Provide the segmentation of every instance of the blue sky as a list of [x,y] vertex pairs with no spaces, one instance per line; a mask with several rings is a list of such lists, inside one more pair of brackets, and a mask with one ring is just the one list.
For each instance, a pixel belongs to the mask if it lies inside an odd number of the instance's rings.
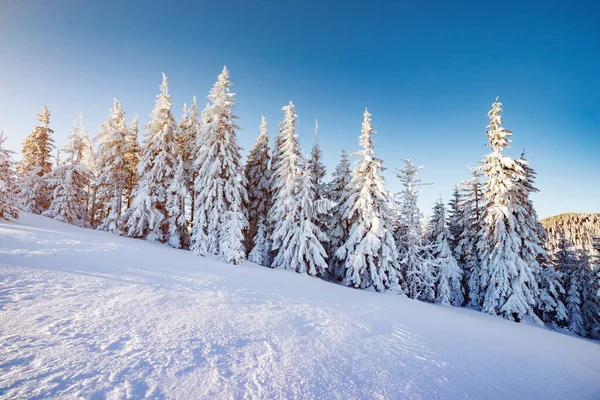
[[92,137],[117,96],[130,120],[137,111],[143,124],[149,119],[163,71],[169,76],[175,115],[180,117],[182,105],[196,95],[202,102],[225,63],[230,70],[237,94],[241,145],[248,150],[258,134],[261,113],[267,117],[272,136],[282,116],[281,107],[293,99],[299,116],[299,133],[305,154],[311,149],[315,117],[319,119],[320,141],[328,170],[332,171],[342,147],[351,152],[357,150],[363,109],[368,106],[376,131],[376,155],[383,159],[390,190],[400,190],[393,171],[406,157],[425,167],[420,177],[433,185],[423,187],[420,203],[423,212],[427,214],[438,196],[447,201],[455,183],[470,176],[466,165],[475,166],[486,152],[485,139],[486,114],[496,96],[503,102],[505,126],[513,131],[513,147],[507,154],[517,156],[525,147],[532,166],[537,170],[540,193],[533,198],[540,217],[567,212],[600,212],[600,6],[594,1],[507,1],[501,2],[447,1],[265,1],[257,0],[177,2],[155,1],[3,0],[0,8],[0,128],[9,138],[6,144],[15,151],[36,122],[35,114],[48,105],[57,144],[63,146],[73,120],[82,111]]

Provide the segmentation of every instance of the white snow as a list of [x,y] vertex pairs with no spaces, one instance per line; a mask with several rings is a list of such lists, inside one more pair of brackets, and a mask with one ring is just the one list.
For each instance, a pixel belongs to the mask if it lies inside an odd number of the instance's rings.
[[156,243],[119,237],[111,233],[74,227],[44,217],[24,214],[18,222],[0,222],[0,398],[226,398],[312,398],[509,399],[596,399],[600,397],[600,345],[596,342],[509,321],[471,310],[424,303],[401,296],[351,289],[285,270],[272,270],[251,264],[229,265]]

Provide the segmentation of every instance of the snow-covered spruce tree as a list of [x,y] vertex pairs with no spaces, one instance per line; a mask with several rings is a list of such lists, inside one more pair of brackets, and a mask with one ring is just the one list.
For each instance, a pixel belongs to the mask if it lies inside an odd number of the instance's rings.
[[51,172],[53,166],[52,161],[53,159],[52,152],[54,148],[54,141],[52,137],[53,130],[49,128],[50,118],[50,113],[45,105],[41,113],[37,115],[40,125],[36,126],[31,134],[24,141],[21,152],[21,159],[18,165],[18,171],[20,179],[20,192],[19,197],[21,209],[36,214],[40,214],[50,205],[51,195],[44,178]]
[[42,215],[55,219],[59,221],[80,226],[87,226],[87,214],[88,194],[87,189],[89,185],[91,174],[89,170],[81,164],[82,159],[85,148],[85,144],[81,136],[79,135],[77,126],[74,124],[69,140],[64,152],[67,156],[64,162],[55,168],[48,176],[48,180],[50,184],[54,188],[51,205]]
[[[271,172],[269,166],[269,156],[268,131],[266,119],[263,115],[261,118],[260,133],[248,156],[244,171],[246,179],[246,185],[248,197],[245,207],[248,213],[248,228],[246,231],[246,250],[253,249],[256,244],[252,242],[257,239],[265,242],[259,243],[258,253],[262,254],[266,245],[268,248],[267,231],[263,232],[264,237],[258,234],[261,223],[265,223],[268,217],[268,213],[271,206],[271,193],[270,188]],[[266,262],[269,260],[261,260],[261,265]]]
[[138,126],[139,122],[139,117],[137,112],[125,136],[124,157],[125,167],[127,175],[124,186],[124,196],[126,203],[124,208],[129,208],[133,199],[133,193],[137,185],[137,170],[140,157],[140,148],[138,142],[138,138],[139,130]]
[[313,184],[316,191],[317,199],[321,199],[326,198],[325,184],[323,180],[326,174],[326,168],[322,161],[322,152],[319,145],[318,138],[318,122],[319,121],[315,120],[315,142],[311,150],[310,157],[310,164],[312,169],[311,173],[313,178]]
[[253,246],[248,258],[250,261],[263,266],[269,266],[270,254],[270,250],[267,225],[265,219],[260,219],[258,223],[258,227],[257,232],[253,240]]
[[448,203],[449,208],[448,217],[448,228],[450,232],[449,243],[453,255],[460,239],[460,234],[464,229],[463,222],[464,224],[463,200],[464,202],[463,196],[459,189],[458,185],[456,185],[453,191],[452,199]]
[[18,191],[15,167],[12,157],[13,152],[7,149],[3,148],[3,144],[6,139],[3,135],[3,132],[0,132],[0,220],[11,219],[18,219],[19,215],[17,196]]
[[184,105],[182,118],[179,123],[179,132],[177,136],[178,140],[179,148],[183,163],[185,178],[186,191],[189,197],[189,219],[193,222],[194,214],[194,207],[195,197],[194,182],[197,176],[197,168],[194,168],[194,163],[197,153],[201,146],[197,148],[197,144],[198,133],[201,126],[200,113],[195,95],[191,106]]
[[327,193],[327,197],[332,201],[333,205],[328,223],[328,236],[329,240],[326,247],[329,260],[329,274],[331,279],[336,280],[341,280],[344,272],[343,263],[335,255],[338,249],[346,242],[349,232],[348,220],[344,217],[343,208],[349,197],[349,185],[351,181],[350,163],[345,150],[342,150],[340,162],[336,167],[334,172],[332,181],[328,184]]
[[484,211],[478,247],[482,261],[481,274],[481,286],[484,291],[483,304],[483,311],[513,321],[529,320],[538,325],[543,324],[534,312],[538,289],[535,273],[539,266],[529,251],[535,244],[525,242],[530,239],[532,221],[524,197],[526,181],[525,173],[519,162],[502,154],[503,150],[509,146],[511,133],[502,126],[501,103],[496,99],[488,115],[490,122],[487,128],[488,145],[493,150],[484,160],[481,169],[488,180],[485,184],[488,204]]
[[167,222],[168,228],[168,244],[175,248],[181,248],[187,246],[189,242],[187,231],[187,222],[184,211],[185,203],[186,186],[185,179],[184,164],[180,155],[177,161],[177,165],[174,176],[167,189],[166,206],[168,218]]
[[435,302],[447,305],[461,306],[464,300],[462,284],[462,272],[450,249],[449,241],[451,237],[450,231],[446,224],[446,216],[445,207],[441,199],[435,204],[430,222],[430,229],[427,235],[432,246],[432,253],[434,260],[436,287],[436,295]]
[[568,319],[568,313],[565,305],[563,301],[566,295],[566,291],[563,285],[565,278],[565,274],[559,271],[562,263],[567,263],[570,257],[565,247],[564,251],[557,253],[551,261],[544,265],[539,278],[539,295],[537,307],[538,314],[543,322],[554,324],[558,326],[566,326]]
[[196,191],[194,226],[192,236],[192,249],[203,255],[209,253],[217,255],[225,262],[233,264],[241,264],[245,258],[244,238],[243,233],[248,224],[243,203],[248,200],[239,146],[237,142],[235,116],[233,112],[235,94],[230,92],[229,72],[225,66],[207,97],[211,103],[203,114],[205,122],[200,135],[201,145],[194,165],[199,169],[195,184]]
[[[300,229],[300,207],[299,198],[302,182],[302,172],[301,167],[302,159],[299,142],[296,134],[297,124],[297,117],[293,103],[291,101],[288,105],[283,107],[284,118],[279,125],[279,131],[275,141],[275,145],[279,144],[277,149],[273,149],[272,176],[271,181],[272,205],[268,216],[272,231],[272,238],[271,249],[272,257],[271,268],[298,270],[298,247],[297,240]],[[292,238],[297,238],[293,242]]]
[[95,182],[96,190],[96,201],[95,212],[98,216],[93,222],[98,224],[98,229],[109,231],[115,233],[121,233],[121,219],[123,208],[123,199],[126,182],[128,177],[126,157],[125,153],[127,130],[124,113],[118,100],[114,98],[114,102],[106,121],[100,125],[100,132],[97,137],[98,149],[96,155],[97,177]]
[[374,148],[372,136],[376,133],[371,122],[371,114],[365,109],[361,135],[358,141],[363,149],[355,154],[359,159],[348,187],[348,198],[341,207],[342,218],[348,221],[349,231],[346,241],[336,252],[336,256],[343,266],[343,284],[359,288],[371,288],[381,292],[389,290],[400,293],[403,280],[398,262],[398,254],[394,240],[392,223],[395,219],[393,196],[385,189],[385,180],[380,174],[383,169],[381,160],[373,157]]
[[463,271],[463,284],[468,300],[468,304],[472,307],[481,307],[483,299],[483,294],[480,283],[481,263],[477,247],[479,240],[483,211],[485,207],[485,200],[483,196],[483,189],[478,169],[474,168],[472,171],[472,178],[466,181],[461,182],[460,187],[463,199],[460,206],[462,209],[462,221],[460,224],[462,228],[454,251],[454,255]]
[[588,257],[587,268],[584,269],[584,281],[582,295],[582,313],[584,326],[588,336],[595,339],[600,338],[600,239],[596,237],[592,239],[592,247],[595,253],[592,257]]
[[564,275],[566,294],[565,304],[567,309],[568,323],[567,328],[580,336],[585,336],[586,332],[583,319],[582,308],[586,265],[585,258],[586,255],[581,251],[572,247],[572,245],[563,237],[559,245],[559,250],[555,255],[557,267]]
[[90,174],[90,177],[88,185],[86,189],[87,195],[86,213],[87,215],[87,225],[94,227],[94,223],[96,212],[96,203],[97,189],[95,182],[98,173],[93,146],[84,123],[83,116],[80,112],[79,117],[79,125],[78,132],[81,139],[82,150],[80,164],[88,170]]
[[[321,229],[319,225],[319,216],[326,214],[331,208],[329,200],[325,199],[318,199],[317,189],[315,185],[315,180],[311,172],[315,170],[308,159],[303,170],[301,190],[299,194],[300,216],[300,224],[298,238],[298,265],[295,272],[302,273],[306,273],[312,276],[323,276],[328,267],[326,260],[327,254],[323,245],[327,241],[327,237]],[[293,236],[290,241],[294,240]]]
[[410,298],[433,302],[435,299],[433,267],[432,245],[423,236],[420,211],[417,206],[418,192],[417,188],[421,182],[417,177],[417,173],[424,167],[417,167],[408,159],[404,160],[405,168],[397,170],[397,175],[403,185],[403,191],[399,194],[400,200],[398,222],[398,228],[396,234],[396,240],[399,251],[399,261],[404,279],[404,292]]
[[163,72],[163,78],[157,98],[155,107],[150,115],[151,120],[146,126],[143,141],[141,145],[141,155],[137,171],[137,186],[134,191],[132,204],[123,217],[123,227],[127,236],[165,243],[169,238],[169,214],[167,208],[167,191],[174,178],[177,166],[178,147],[176,141],[177,125],[171,111],[172,104],[168,90],[168,79]]

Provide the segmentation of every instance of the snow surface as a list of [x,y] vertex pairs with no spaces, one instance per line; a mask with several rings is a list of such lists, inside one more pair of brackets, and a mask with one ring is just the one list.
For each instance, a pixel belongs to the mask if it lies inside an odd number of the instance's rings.
[[522,324],[513,323],[474,311],[425,303],[398,296],[351,289],[285,270],[273,270],[250,264],[228,265],[159,244],[119,237],[110,233],[79,228],[42,217],[24,214],[19,222],[0,222],[0,398],[218,398],[370,398],[451,399],[455,398],[494,399],[600,399],[600,347],[599,343]]

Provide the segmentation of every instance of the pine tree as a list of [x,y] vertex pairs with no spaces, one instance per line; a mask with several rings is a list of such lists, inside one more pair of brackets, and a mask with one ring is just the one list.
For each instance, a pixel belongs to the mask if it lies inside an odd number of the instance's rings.
[[351,179],[350,164],[346,152],[342,150],[340,163],[337,165],[333,175],[333,180],[328,184],[327,196],[333,203],[333,207],[330,213],[330,217],[327,225],[329,241],[327,247],[327,252],[329,259],[329,269],[330,277],[335,280],[342,280],[343,270],[343,264],[335,255],[338,249],[346,242],[349,232],[349,221],[343,216],[343,207],[349,197],[349,186]]
[[184,104],[183,115],[179,125],[178,142],[183,164],[185,179],[186,190],[189,196],[189,213],[190,221],[194,220],[194,210],[195,196],[194,183],[197,176],[197,168],[194,167],[194,161],[197,157],[197,152],[201,150],[198,146],[198,133],[201,127],[201,121],[196,98],[194,95],[191,107]]
[[434,260],[436,283],[436,302],[447,305],[461,306],[464,300],[463,290],[461,282],[462,276],[462,272],[456,260],[452,254],[449,243],[451,236],[450,230],[446,225],[446,216],[445,207],[440,198],[434,207],[433,214],[430,220],[430,229],[428,233],[428,237],[432,246],[432,253]]
[[344,266],[343,277],[343,284],[359,288],[367,288],[371,287],[380,292],[389,290],[397,292],[401,292],[402,277],[398,263],[398,255],[393,236],[394,205],[392,196],[385,188],[385,179],[379,174],[383,169],[382,160],[373,157],[374,150],[372,137],[375,133],[371,120],[371,114],[365,109],[362,131],[359,141],[363,149],[355,154],[359,159],[348,187],[348,197],[341,210],[343,216],[348,222],[350,228],[348,236],[345,242],[336,252],[336,256]]
[[126,208],[129,208],[133,199],[133,193],[137,185],[137,172],[140,156],[140,148],[137,140],[139,132],[138,125],[139,117],[137,112],[125,137],[124,154],[124,159],[127,176],[124,186],[124,197],[126,201]]
[[525,173],[519,162],[502,154],[503,150],[509,146],[511,132],[502,127],[501,104],[496,100],[488,114],[490,122],[487,128],[488,145],[493,151],[484,158],[482,169],[484,174],[488,179],[486,183],[488,204],[484,211],[479,247],[482,262],[481,275],[481,284],[484,291],[483,311],[513,321],[528,319],[539,325],[541,322],[534,312],[538,288],[535,278],[535,260],[530,257],[533,243],[527,243],[530,232],[531,218],[524,203],[524,197],[526,180]]
[[399,251],[399,260],[404,278],[404,291],[409,298],[435,301],[434,285],[435,281],[433,273],[434,262],[432,252],[432,243],[424,239],[421,224],[421,214],[417,206],[418,192],[417,188],[421,183],[416,174],[424,167],[416,167],[409,158],[404,161],[405,165],[404,169],[398,170],[397,175],[403,185],[403,190],[400,194],[400,201],[398,227],[396,234],[396,239]]
[[88,188],[91,176],[90,171],[81,164],[83,154],[86,148],[83,138],[79,135],[77,126],[74,124],[67,146],[64,152],[67,156],[66,160],[54,169],[48,176],[48,180],[50,184],[54,188],[51,205],[42,215],[67,223],[82,226],[87,225],[87,213],[88,193],[86,189]]
[[53,130],[49,128],[50,118],[50,111],[44,106],[41,114],[37,114],[40,125],[36,126],[31,134],[25,139],[22,149],[22,156],[18,166],[18,172],[21,180],[20,184],[21,190],[19,195],[21,208],[25,211],[40,215],[50,204],[50,200],[51,194],[48,189],[45,177],[52,171],[52,152],[54,148],[54,141],[52,137]]
[[146,130],[141,147],[141,156],[137,171],[137,186],[133,194],[134,198],[130,207],[123,217],[126,236],[164,243],[169,239],[169,213],[167,209],[167,191],[174,178],[177,166],[178,147],[176,141],[177,125],[171,111],[172,104],[168,90],[168,79],[163,72],[163,79],[153,112],[150,114],[151,120],[146,126]]
[[82,149],[80,164],[88,170],[90,174],[87,189],[86,187],[87,197],[86,211],[87,217],[87,225],[95,227],[95,219],[97,206],[96,202],[97,194],[97,187],[95,183],[98,173],[94,150],[84,123],[83,115],[80,112],[79,117],[79,126],[78,131],[81,139]]
[[98,151],[96,155],[96,162],[98,173],[95,183],[97,190],[95,212],[98,216],[92,219],[99,224],[98,229],[109,231],[115,233],[121,233],[121,217],[123,209],[123,197],[128,176],[125,150],[127,145],[126,141],[127,131],[124,113],[118,100],[114,99],[113,107],[106,121],[100,125],[100,132],[97,138],[98,144]]
[[[269,166],[269,161],[270,157],[269,153],[267,123],[265,117],[261,117],[260,133],[248,156],[244,171],[246,179],[246,188],[248,195],[248,199],[245,207],[248,212],[248,220],[249,226],[246,233],[246,248],[251,249],[256,245],[252,242],[257,237],[263,241],[263,237],[257,236],[261,222],[267,221],[269,210],[271,206],[271,193],[270,188],[271,172]],[[260,243],[260,247],[257,251],[261,253],[264,246],[268,246],[268,242],[265,230],[264,235],[264,243]],[[265,264],[268,260],[261,260]]]
[[245,253],[243,232],[248,223],[245,213],[244,206],[247,196],[239,146],[237,143],[235,117],[233,111],[235,94],[230,92],[229,72],[225,66],[208,97],[211,103],[203,114],[206,122],[201,133],[201,147],[194,165],[199,168],[195,184],[196,195],[194,225],[192,237],[192,249],[203,255],[208,252],[219,256],[223,261],[233,264],[241,264],[245,257]]
[[17,205],[17,181],[15,167],[12,158],[13,151],[3,148],[3,144],[6,139],[3,135],[3,132],[0,132],[0,220],[11,219],[18,219],[19,215],[19,211]]
[[480,280],[481,270],[481,262],[477,246],[479,241],[479,233],[481,229],[483,210],[485,207],[485,200],[483,197],[483,189],[478,169],[472,169],[472,178],[466,181],[461,182],[460,187],[463,199],[460,205],[462,212],[462,220],[460,224],[462,228],[454,251],[454,255],[463,270],[463,285],[471,307],[481,307],[483,300],[483,293]]
[[273,150],[274,156],[272,166],[272,185],[273,203],[269,212],[269,222],[272,227],[272,259],[271,268],[298,270],[297,238],[300,231],[300,211],[299,196],[302,184],[301,153],[296,131],[297,127],[297,117],[293,103],[283,107],[284,118],[279,125],[279,131],[275,143],[279,142],[278,148]]
[[178,157],[177,166],[173,179],[168,186],[166,200],[166,207],[168,218],[167,222],[168,228],[168,244],[175,248],[181,248],[187,246],[188,242],[187,231],[187,222],[184,211],[186,187],[184,165],[181,155]]

